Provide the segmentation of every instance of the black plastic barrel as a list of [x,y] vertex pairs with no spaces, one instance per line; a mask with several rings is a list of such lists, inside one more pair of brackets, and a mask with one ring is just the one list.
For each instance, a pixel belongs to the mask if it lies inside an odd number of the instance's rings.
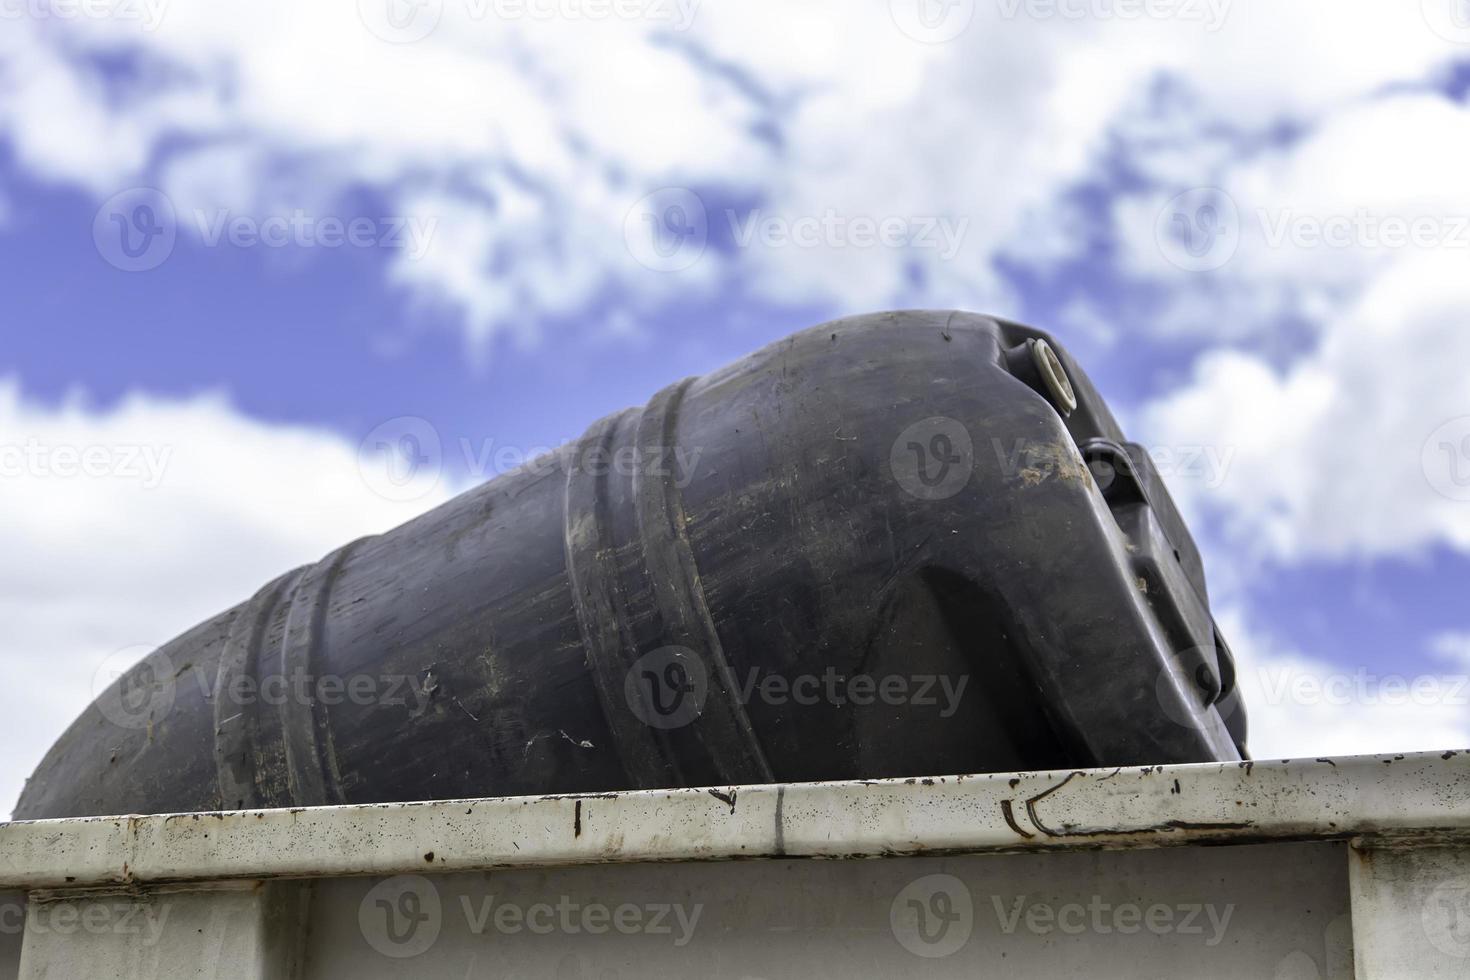
[[809,329],[595,424],[581,440],[471,491],[390,533],[352,543],[164,646],[109,689],[60,738],[24,789],[16,818],[231,809],[1241,759],[1245,732],[1230,659],[1210,616],[1199,554],[1145,453],[1128,444],[1086,376],[1052,340],[1031,328],[963,312],[902,312],[849,318]]

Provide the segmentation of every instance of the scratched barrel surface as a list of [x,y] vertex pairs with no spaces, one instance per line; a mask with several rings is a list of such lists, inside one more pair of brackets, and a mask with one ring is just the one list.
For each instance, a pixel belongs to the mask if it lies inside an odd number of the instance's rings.
[[602,419],[579,441],[477,488],[390,533],[358,541],[266,585],[254,597],[160,648],[104,693],[57,742],[24,789],[16,818],[321,805],[688,786],[1226,760],[1244,756],[1245,727],[1230,656],[1211,619],[1199,554],[1145,453],[1128,443],[1084,372],[1047,336],[1027,327],[966,313],[908,312],[855,317],[806,330],[710,375],[670,385],[646,405]]

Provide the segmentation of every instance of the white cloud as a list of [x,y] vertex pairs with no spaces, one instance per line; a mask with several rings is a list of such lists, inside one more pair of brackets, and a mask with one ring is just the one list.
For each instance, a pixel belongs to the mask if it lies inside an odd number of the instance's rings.
[[[484,17],[491,0],[446,0],[438,27],[417,43],[385,44],[357,14],[378,2],[304,4],[281,0],[172,0],[156,25],[127,17],[7,21],[0,42],[0,128],[35,178],[87,186],[102,200],[129,184],[158,180],[182,210],[331,208],[350,187],[375,189],[396,212],[432,211],[442,229],[428,258],[395,264],[395,281],[457,311],[474,339],[509,331],[532,340],[545,316],[581,313],[615,287],[643,306],[739,276],[746,292],[774,301],[814,301],[848,309],[923,302],[986,307],[1011,305],[991,262],[998,252],[1034,245],[1035,217],[1088,169],[1113,123],[1165,73],[1191,94],[1194,118],[1234,128],[1311,118],[1393,81],[1419,81],[1458,50],[1431,30],[1414,7],[1363,0],[1333,5],[1332,44],[1301,44],[1320,27],[1320,6],[1307,0],[1221,0],[1219,24],[1183,16],[1131,19],[1107,16],[1110,5],[978,4],[972,24],[953,42],[927,45],[905,35],[892,11],[909,0],[767,0],[641,5],[647,11],[692,14],[688,31],[672,30],[669,18]],[[760,203],[781,217],[965,218],[968,230],[955,257],[924,248],[751,248],[732,255],[711,250],[691,272],[650,274],[622,246],[624,220],[635,201],[660,185],[693,186]],[[90,51],[141,55],[147,84],[109,87],[77,55]],[[538,0],[509,10],[581,9]],[[1062,8],[1103,11],[1103,16],[1061,16]]]
[[1218,617],[1223,633],[1230,638],[1250,728],[1249,743],[1252,756],[1259,759],[1298,758],[1470,748],[1470,676],[1461,671],[1418,675],[1386,673],[1353,666],[1351,657],[1323,659],[1282,647],[1257,630],[1239,609],[1223,609]]
[[[1114,214],[1129,275],[1165,288],[1166,309],[1150,326],[1215,342],[1250,339],[1250,346],[1218,346],[1202,354],[1185,382],[1157,398],[1140,414],[1138,436],[1149,443],[1210,446],[1232,455],[1227,478],[1212,485],[1176,478],[1172,488],[1195,517],[1220,520],[1219,567],[1238,576],[1256,560],[1358,559],[1417,555],[1436,545],[1470,552],[1470,334],[1465,328],[1470,292],[1470,199],[1459,162],[1470,156],[1470,109],[1435,93],[1412,93],[1342,106],[1316,122],[1302,139],[1227,163],[1212,176],[1228,197],[1188,199],[1190,209],[1203,201],[1221,221],[1235,221],[1239,239],[1220,238],[1201,256],[1210,271],[1181,269],[1190,256],[1155,236],[1164,201],[1177,187],[1118,200]],[[1305,329],[1301,339],[1277,343],[1286,316]]]
[[1120,328],[1105,315],[1092,303],[1085,299],[1076,298],[1058,311],[1056,329],[1064,335],[1106,349],[1115,346],[1120,338]]
[[1445,631],[1430,638],[1430,651],[1440,659],[1470,670],[1470,631]]
[[118,651],[155,646],[244,599],[277,574],[319,558],[357,536],[387,530],[445,498],[450,488],[437,487],[411,503],[393,503],[375,494],[358,469],[358,447],[336,435],[307,427],[269,425],[244,417],[218,396],[177,401],[135,395],[102,412],[76,400],[51,408],[26,400],[14,382],[0,382],[0,482],[6,503],[0,514],[0,622],[0,668],[7,680],[0,697],[7,733],[6,751],[0,757],[0,812],[8,812],[26,777],[67,724],[92,700],[94,673]]
[[1156,162],[1172,153],[1144,139],[1128,143],[1132,156],[1146,169],[1173,171],[1167,181],[1148,191],[1119,196],[1113,203],[1113,222],[1120,242],[1121,270],[1129,276],[1170,289],[1171,305],[1149,325],[1157,331],[1209,338],[1260,337],[1284,316],[1296,316],[1327,330],[1376,278],[1416,254],[1449,251],[1470,260],[1470,197],[1460,164],[1470,152],[1470,108],[1438,94],[1422,92],[1363,101],[1320,117],[1301,139],[1248,154],[1232,144],[1191,144],[1198,156],[1182,168]]
[[1227,475],[1213,487],[1198,481],[1176,480],[1171,490],[1198,519],[1208,515],[1223,520],[1223,550],[1287,561],[1416,555],[1437,544],[1470,552],[1470,426],[1455,422],[1470,419],[1470,336],[1464,316],[1470,305],[1470,279],[1464,273],[1469,255],[1445,251],[1404,257],[1382,273],[1321,337],[1315,349],[1281,370],[1257,354],[1225,349],[1203,357],[1189,383],[1150,404],[1139,420],[1142,440],[1165,445],[1208,445],[1233,453]]

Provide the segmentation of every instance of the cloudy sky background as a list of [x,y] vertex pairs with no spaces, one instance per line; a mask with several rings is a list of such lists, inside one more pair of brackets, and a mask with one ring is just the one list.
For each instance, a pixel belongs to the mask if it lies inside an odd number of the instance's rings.
[[[108,671],[354,536],[386,529],[679,377],[705,372],[791,331],[839,315],[897,307],[957,307],[1002,314],[1054,330],[1086,366],[1137,440],[1152,447],[1205,552],[1217,613],[1241,663],[1258,758],[1470,746],[1470,354],[1470,5],[1461,0],[428,0],[0,0],[0,447],[0,664],[6,743],[0,758],[0,810]],[[404,415],[426,419],[444,440],[442,478],[387,494],[358,451],[382,423]],[[863,241],[862,221],[886,222],[889,242]],[[772,232],[813,226],[817,236],[792,242]]]

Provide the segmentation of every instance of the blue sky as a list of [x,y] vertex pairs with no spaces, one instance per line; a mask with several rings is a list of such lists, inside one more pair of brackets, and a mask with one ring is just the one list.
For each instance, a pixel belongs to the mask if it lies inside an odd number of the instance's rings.
[[[5,25],[0,47],[0,444],[166,444],[172,468],[146,496],[125,475],[70,481],[32,471],[6,475],[0,546],[22,558],[4,573],[15,630],[0,648],[6,666],[48,677],[42,690],[0,705],[30,729],[0,772],[0,796],[8,796],[121,652],[157,643],[353,535],[394,525],[480,476],[447,450],[445,479],[411,501],[381,500],[359,476],[359,445],[380,423],[406,415],[427,420],[447,442],[530,450],[575,438],[597,417],[829,317],[895,307],[960,307],[1005,315],[1053,330],[1084,364],[1136,439],[1165,455],[1212,450],[1206,470],[1162,467],[1201,541],[1226,634],[1263,689],[1295,676],[1402,675],[1439,685],[1430,705],[1301,703],[1252,705],[1259,753],[1281,754],[1439,747],[1470,731],[1456,683],[1470,664],[1470,506],[1432,461],[1469,467],[1470,345],[1463,328],[1470,198],[1461,174],[1470,146],[1470,33],[1452,0],[1393,4],[1307,2],[1156,2],[1132,20],[1103,0],[1066,5],[875,0],[857,4],[639,0],[629,17],[588,18],[564,1],[516,18],[466,0],[433,0],[384,21],[390,0],[340,5],[140,1],[73,18],[40,3]],[[255,227],[296,213],[312,226],[366,219],[375,237],[401,218],[426,229],[422,254],[378,243],[327,248],[296,235],[281,247],[208,238],[219,220]],[[133,220],[138,188],[154,188],[172,211],[173,250],[154,269],[122,270],[109,222]],[[708,244],[667,263],[640,233],[644,216],[670,221],[669,200],[686,203]],[[854,230],[864,220],[895,223],[893,244],[862,245]],[[1385,245],[1384,228],[1418,221],[1425,241]],[[788,240],[803,224],[824,228],[807,244]]]

